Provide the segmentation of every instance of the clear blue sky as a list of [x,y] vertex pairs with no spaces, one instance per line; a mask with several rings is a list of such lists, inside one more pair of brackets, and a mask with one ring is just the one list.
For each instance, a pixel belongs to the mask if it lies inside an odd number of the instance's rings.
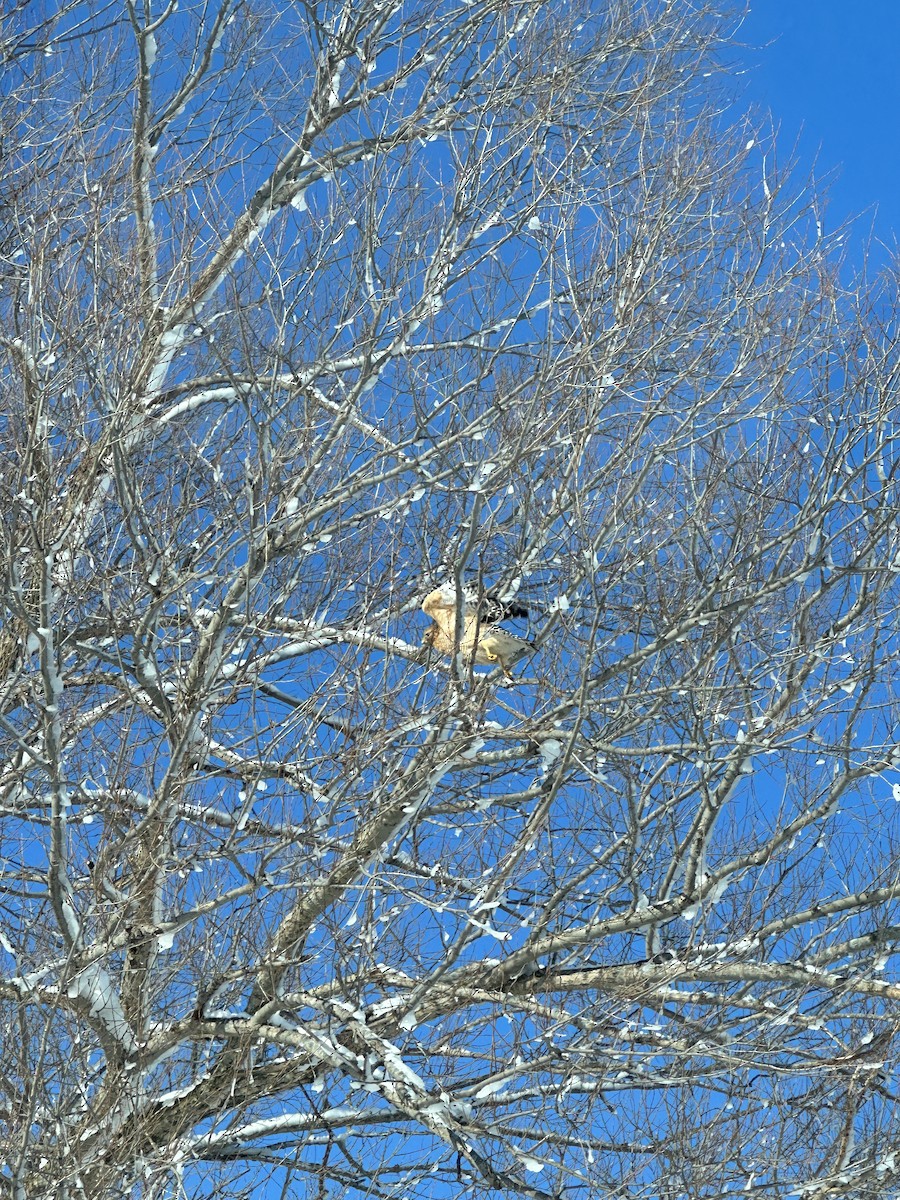
[[[900,0],[749,0],[750,10],[737,39],[750,45],[741,54],[745,100],[769,110],[781,129],[779,140],[782,162],[800,134],[801,165],[809,168],[818,153],[818,174],[839,170],[831,186],[828,225],[833,228],[850,216],[863,213],[854,244],[859,249],[874,216],[874,236],[889,245],[900,239]],[[875,254],[879,264],[886,260],[884,251]]]

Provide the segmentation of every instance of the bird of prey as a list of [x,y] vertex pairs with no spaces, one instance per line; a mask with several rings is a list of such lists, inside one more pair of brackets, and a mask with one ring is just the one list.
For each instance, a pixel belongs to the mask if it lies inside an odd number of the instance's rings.
[[[509,633],[497,626],[499,621],[528,617],[528,610],[519,602],[502,600],[490,593],[479,594],[473,588],[464,588],[461,596],[463,609],[459,648],[464,658],[482,665],[499,665],[508,679],[513,677],[509,668],[518,659],[536,648],[532,642]],[[423,644],[451,657],[456,647],[457,592],[453,584],[444,584],[425,597],[421,608],[434,622],[424,635]]]

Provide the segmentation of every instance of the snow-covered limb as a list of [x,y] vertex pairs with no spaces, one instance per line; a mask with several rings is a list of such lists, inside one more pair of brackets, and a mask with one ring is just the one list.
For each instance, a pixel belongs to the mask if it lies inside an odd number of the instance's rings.
[[201,409],[210,404],[228,404],[238,400],[252,390],[249,384],[234,386],[211,387],[199,390],[188,395],[173,404],[157,416],[156,421],[163,426],[172,421]]
[[343,1106],[325,1109],[320,1112],[284,1112],[275,1117],[250,1122],[227,1129],[199,1135],[187,1144],[196,1153],[213,1149],[218,1146],[244,1145],[251,1141],[272,1136],[279,1133],[317,1129],[331,1130],[349,1126],[363,1126],[384,1123],[385,1116],[369,1109]]
[[122,1063],[126,1058],[135,1056],[137,1045],[133,1030],[123,1011],[120,996],[107,971],[97,962],[80,971],[65,987],[68,998],[86,1009],[92,1024],[101,1029],[101,1036],[108,1058],[115,1063]]
[[285,643],[254,663],[254,668],[260,670],[275,664],[311,653],[329,646],[344,644],[360,646],[418,660],[422,657],[421,647],[407,642],[402,638],[386,636],[369,629],[347,628],[326,625],[316,629],[314,634],[302,641]]

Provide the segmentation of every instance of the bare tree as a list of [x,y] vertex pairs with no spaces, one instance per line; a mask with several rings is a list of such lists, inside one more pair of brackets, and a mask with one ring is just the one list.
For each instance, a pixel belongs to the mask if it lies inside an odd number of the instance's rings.
[[[897,366],[893,280],[848,285],[838,239],[824,235],[815,191],[792,183],[755,127],[728,127],[715,86],[731,27],[710,7],[652,1],[410,0],[280,5],[130,0],[125,9],[73,4],[44,19],[23,5],[6,24],[0,250],[3,629],[0,633],[0,980],[4,1186],[25,1197],[333,1196],[885,1197],[898,1189],[899,876]],[[536,650],[507,674],[483,664],[480,622],[518,616]],[[423,598],[441,586],[445,623],[424,647]]]

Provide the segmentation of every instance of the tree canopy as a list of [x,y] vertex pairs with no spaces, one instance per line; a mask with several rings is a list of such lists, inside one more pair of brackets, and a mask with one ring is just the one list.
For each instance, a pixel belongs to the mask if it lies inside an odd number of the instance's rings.
[[[2,1178],[15,1200],[134,1197],[660,1197],[884,1198],[898,1188],[900,752],[897,747],[898,457],[896,281],[851,274],[813,184],[782,168],[762,120],[728,118],[728,47],[737,15],[667,0],[379,0],[360,3],[132,0],[15,7],[0,28],[0,532],[0,969]],[[488,592],[527,611],[532,653],[508,676],[467,656],[460,615],[450,655],[424,645],[423,598],[442,585],[448,597]]]

